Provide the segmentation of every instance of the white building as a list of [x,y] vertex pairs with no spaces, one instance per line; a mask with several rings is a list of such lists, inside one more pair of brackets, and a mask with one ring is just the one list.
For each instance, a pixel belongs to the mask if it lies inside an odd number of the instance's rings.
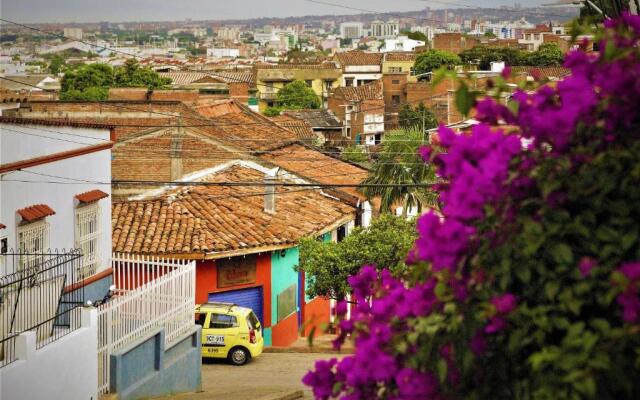
[[395,39],[389,39],[385,40],[384,45],[380,51],[383,52],[393,52],[397,51],[406,52],[413,52],[417,46],[418,47],[424,46],[427,44],[423,41],[421,41],[410,39],[406,36],[399,36]]
[[378,38],[393,38],[399,34],[399,22],[395,21],[390,21],[386,22],[380,21],[373,21],[370,28],[371,36]]
[[83,30],[79,28],[64,28],[63,31],[63,36],[70,39],[78,40],[82,40],[83,36]]
[[344,39],[356,39],[364,36],[364,27],[362,23],[358,22],[348,22],[340,24],[340,37]]
[[233,48],[207,48],[207,57],[220,58],[238,58],[240,55],[240,50]]
[[[12,249],[24,251],[34,254],[46,252],[50,249],[82,249],[83,257],[79,272],[84,276],[90,276],[109,268],[111,257],[111,219],[110,194],[112,136],[109,127],[77,123],[59,123],[40,120],[24,120],[0,117],[0,246],[6,253]],[[0,276],[14,271],[7,271],[8,265],[0,265]]]
[[239,40],[240,35],[240,31],[238,28],[232,27],[221,27],[216,30],[217,38],[220,40],[230,41],[234,42]]

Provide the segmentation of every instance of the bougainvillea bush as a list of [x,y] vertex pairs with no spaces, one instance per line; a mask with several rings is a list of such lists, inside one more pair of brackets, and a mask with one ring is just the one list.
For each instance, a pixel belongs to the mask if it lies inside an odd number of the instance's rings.
[[[337,344],[338,348],[348,335],[355,343],[355,353],[339,360],[321,361],[304,378],[318,399],[640,399],[640,48],[640,17],[626,16],[606,23],[597,55],[574,50],[564,61],[573,74],[555,85],[546,85],[532,93],[521,91],[514,95],[516,107],[506,107],[489,98],[476,103],[479,123],[469,134],[457,134],[442,126],[439,132],[440,144],[420,150],[426,162],[434,163],[443,182],[439,189],[442,212],[424,214],[417,222],[419,237],[407,259],[413,264],[411,278],[401,280],[367,265],[349,281],[356,304],[351,319],[339,322],[342,334]],[[518,134],[507,133],[503,126],[517,127]],[[347,305],[340,303],[337,311],[344,315]]]

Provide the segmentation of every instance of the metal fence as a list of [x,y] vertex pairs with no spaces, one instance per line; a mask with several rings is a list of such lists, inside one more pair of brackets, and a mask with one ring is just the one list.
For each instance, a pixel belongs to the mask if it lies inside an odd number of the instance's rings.
[[165,341],[168,346],[194,326],[195,286],[195,262],[182,260],[115,254],[112,258],[114,281],[116,288],[116,296],[98,308],[98,389],[100,394],[108,393],[110,380],[110,355],[115,351],[124,347],[137,340],[145,337],[158,328],[165,328]]
[[78,269],[81,265],[82,254],[76,250],[68,252],[54,253],[12,253],[0,255],[3,264],[16,272],[0,277],[0,369],[16,360],[16,338],[25,331],[36,331],[38,349],[56,340],[81,327],[81,310],[84,294],[81,286],[76,290],[65,293],[66,288],[79,282]]

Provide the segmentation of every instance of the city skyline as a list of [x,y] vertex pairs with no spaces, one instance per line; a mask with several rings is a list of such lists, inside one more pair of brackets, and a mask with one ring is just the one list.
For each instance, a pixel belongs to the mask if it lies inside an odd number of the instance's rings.
[[[306,0],[273,0],[269,1],[247,0],[239,4],[231,2],[218,2],[210,0],[193,0],[183,3],[177,3],[171,0],[117,0],[110,2],[95,0],[8,0],[0,6],[4,19],[25,23],[87,23],[104,21],[115,22],[172,21],[189,19],[198,20],[220,20],[297,17],[317,15],[343,15],[364,13],[360,10],[374,11],[382,13],[389,12],[389,17],[398,12],[416,11],[429,7],[436,9],[441,8],[471,7],[475,8],[490,7],[513,6],[517,2],[500,0],[496,1],[483,0],[471,2],[467,0],[435,1],[407,0],[397,0],[392,3],[382,0],[351,0],[341,5],[336,1],[321,1],[317,3]],[[545,1],[535,0],[519,4],[529,7],[541,5]],[[114,8],[114,2],[120,6]]]

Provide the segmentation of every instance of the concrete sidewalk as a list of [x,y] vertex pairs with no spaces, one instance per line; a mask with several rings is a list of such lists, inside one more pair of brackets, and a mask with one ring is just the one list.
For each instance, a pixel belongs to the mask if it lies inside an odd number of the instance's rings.
[[349,354],[353,353],[353,345],[351,341],[347,340],[339,352],[335,350],[334,351],[332,343],[336,336],[334,335],[324,334],[326,335],[320,335],[314,338],[310,342],[309,338],[301,337],[296,340],[291,346],[285,347],[266,347],[264,350],[265,353],[314,353],[337,354]]

